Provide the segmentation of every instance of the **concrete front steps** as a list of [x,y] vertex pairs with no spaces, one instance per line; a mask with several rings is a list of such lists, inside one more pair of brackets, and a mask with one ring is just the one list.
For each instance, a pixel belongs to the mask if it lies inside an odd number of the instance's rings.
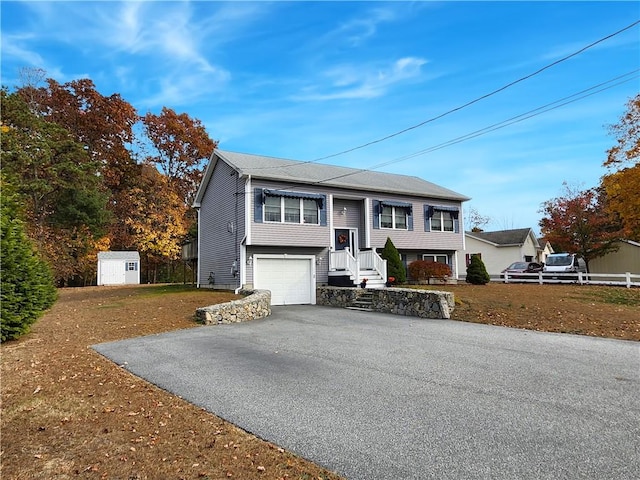
[[[377,289],[385,287],[386,281],[377,271],[373,270],[360,270],[359,275],[360,279],[367,278],[366,288],[375,288]],[[357,286],[360,287],[359,283]]]
[[350,305],[346,307],[347,309],[356,310],[368,311],[372,311],[373,296],[373,292],[369,292],[365,291],[359,295],[352,301]]

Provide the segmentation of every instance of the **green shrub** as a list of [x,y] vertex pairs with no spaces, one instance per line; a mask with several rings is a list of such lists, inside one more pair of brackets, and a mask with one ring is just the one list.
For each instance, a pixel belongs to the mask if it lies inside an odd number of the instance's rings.
[[467,269],[466,282],[477,285],[483,285],[489,283],[490,277],[482,260],[479,255],[472,255],[470,263]]
[[443,263],[424,260],[416,260],[409,264],[409,274],[412,279],[418,281],[427,281],[433,278],[438,280],[445,281],[447,277],[451,276],[451,268],[447,265]]
[[26,235],[22,221],[17,218],[17,210],[10,195],[5,194],[3,182],[2,204],[0,221],[1,231],[0,243],[1,255],[1,296],[0,319],[0,341],[4,342],[18,337],[28,332],[31,325],[55,302],[57,294],[50,268],[38,255],[31,242]]
[[395,279],[393,283],[402,284],[406,282],[406,271],[400,255],[390,238],[387,238],[385,245],[380,255],[383,259],[387,260],[387,273],[388,277],[392,277]]

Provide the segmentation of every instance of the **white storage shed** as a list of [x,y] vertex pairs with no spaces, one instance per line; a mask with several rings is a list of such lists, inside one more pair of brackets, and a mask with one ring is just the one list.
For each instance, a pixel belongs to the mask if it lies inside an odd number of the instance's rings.
[[136,251],[106,251],[98,253],[97,280],[97,285],[113,285],[140,284],[140,254]]

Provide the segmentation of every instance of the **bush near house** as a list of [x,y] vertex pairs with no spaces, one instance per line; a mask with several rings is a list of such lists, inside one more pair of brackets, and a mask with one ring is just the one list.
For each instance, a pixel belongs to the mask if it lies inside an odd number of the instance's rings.
[[416,281],[428,281],[433,278],[442,281],[446,281],[447,277],[451,276],[451,270],[449,266],[445,264],[437,262],[425,260],[416,260],[409,264],[408,268],[410,277],[411,278]]
[[383,259],[387,260],[387,273],[388,277],[392,277],[395,279],[395,283],[401,284],[406,283],[406,271],[400,255],[390,238],[388,236],[384,247],[380,255]]
[[466,282],[476,285],[484,285],[490,282],[490,277],[482,260],[479,255],[472,255],[470,263],[467,269]]

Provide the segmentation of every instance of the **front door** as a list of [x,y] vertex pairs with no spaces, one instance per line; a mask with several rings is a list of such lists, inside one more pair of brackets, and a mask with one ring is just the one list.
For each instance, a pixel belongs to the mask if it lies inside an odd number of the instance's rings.
[[335,237],[335,249],[336,251],[348,249],[354,257],[356,255],[359,249],[358,242],[358,229],[352,229],[344,228],[342,229],[335,229],[334,233]]

